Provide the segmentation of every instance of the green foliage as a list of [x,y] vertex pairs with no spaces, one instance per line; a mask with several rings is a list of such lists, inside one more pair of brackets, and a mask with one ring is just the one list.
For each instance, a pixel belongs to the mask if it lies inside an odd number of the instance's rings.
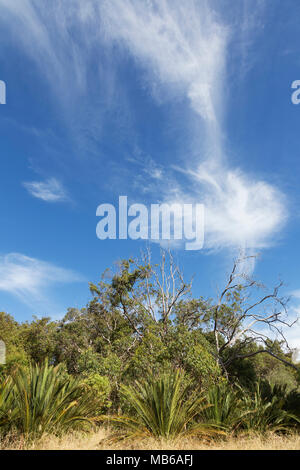
[[0,383],[0,433],[9,431],[12,427],[18,411],[13,402],[13,386],[11,377],[8,377]]
[[84,376],[88,376],[99,371],[99,366],[101,362],[101,356],[100,354],[95,352],[92,348],[87,348],[89,349],[84,350],[79,356],[77,363],[77,369],[78,373]]
[[82,383],[84,389],[84,393],[88,393],[89,395],[93,397],[93,401],[97,402],[97,415],[101,414],[106,409],[111,408],[111,402],[109,398],[111,391],[111,386],[108,377],[102,376],[97,373],[92,373],[85,378]]
[[25,366],[29,363],[30,359],[25,349],[25,343],[22,334],[23,329],[21,325],[13,319],[13,317],[3,312],[0,312],[0,339],[5,342],[6,348],[6,365],[0,365],[0,378],[8,375],[17,365],[21,365]]
[[[243,317],[244,287],[237,284],[225,294],[220,303],[208,299],[192,297],[189,283],[185,283],[171,256],[163,255],[160,267],[151,264],[144,258],[141,263],[130,259],[121,261],[115,273],[105,272],[98,284],[90,284],[92,299],[84,309],[71,308],[59,323],[46,318],[34,318],[31,322],[19,323],[6,313],[0,313],[0,339],[5,342],[7,351],[7,365],[0,365],[0,426],[3,433],[14,428],[28,436],[39,435],[45,432],[59,432],[91,424],[93,416],[99,420],[103,412],[118,413],[122,410],[128,417],[120,415],[112,420],[126,427],[130,435],[151,435],[170,438],[185,432],[202,432],[209,425],[228,431],[243,429],[263,431],[270,429],[281,430],[294,426],[300,418],[300,372],[289,367],[293,357],[279,341],[264,340],[265,349],[283,360],[285,364],[265,353],[262,345],[246,335],[234,336],[242,331],[240,322]],[[216,310],[218,314],[217,330],[214,325]],[[268,380],[269,384],[261,382],[263,378]]]
[[274,397],[280,402],[283,409],[294,416],[300,419],[300,392],[296,389],[290,390],[289,384],[283,384],[273,383],[266,380],[258,383],[260,391],[261,396],[264,401],[272,401]]
[[238,423],[239,417],[241,413],[241,406],[242,402],[241,397],[241,389],[236,387],[234,388],[225,382],[209,388],[206,394],[206,402],[210,406],[203,411],[203,417],[205,421],[219,426],[228,431],[234,430]]
[[284,409],[288,412],[292,414],[297,417],[297,418],[300,422],[300,393],[299,389],[290,391],[289,392],[286,396],[285,399]]
[[194,391],[192,391],[191,383],[185,380],[184,373],[178,371],[164,374],[158,377],[151,375],[144,381],[136,381],[134,386],[123,386],[122,391],[125,397],[130,403],[135,411],[134,415],[129,417],[125,416],[110,417],[111,421],[115,422],[121,425],[125,428],[125,432],[122,437],[139,438],[148,436],[161,437],[168,439],[172,439],[182,435],[210,435],[217,431],[201,422],[196,423],[196,418],[202,411],[204,407],[204,398]]
[[297,380],[294,371],[289,368],[283,364],[277,362],[271,370],[269,370],[265,377],[273,385],[278,385],[285,386],[288,391],[290,391],[298,387]]
[[269,385],[267,393],[266,392],[266,384],[256,382],[253,394],[245,393],[242,400],[242,407],[245,411],[240,415],[240,423],[247,431],[256,431],[262,433],[269,431],[284,431],[300,422],[299,418],[292,413],[287,411],[285,407],[287,400],[286,392],[284,387]]
[[[286,385],[289,390],[296,388],[298,383],[297,378],[297,372],[292,368],[284,364],[274,357],[268,354],[263,353],[251,356],[247,358],[239,359],[235,359],[228,368],[228,373],[231,381],[238,383],[245,388],[250,389],[253,383],[262,380],[266,380],[273,384]],[[282,349],[282,345],[277,341],[267,341],[268,349],[286,361],[290,361],[289,353],[285,354]],[[254,343],[250,343],[248,346],[244,346],[243,352],[250,355],[262,349],[261,347]],[[231,348],[229,354],[234,355],[236,351],[240,348],[240,342],[238,340]],[[224,355],[224,362],[228,358]]]
[[90,331],[89,330],[89,322],[87,317],[87,313],[85,309],[79,310],[71,308],[67,313],[63,319],[58,325],[55,337],[55,361],[58,363],[65,363],[70,374],[78,374],[78,361],[81,353],[89,348]]
[[189,330],[186,326],[180,325],[178,327],[171,330],[172,332],[167,339],[169,349],[175,367],[181,367],[193,380],[197,382],[199,387],[203,388],[207,388],[217,383],[221,380],[221,372],[212,353],[213,349],[203,334],[201,330]]
[[175,326],[170,325],[167,333],[164,333],[164,325],[162,323],[150,325],[143,337],[135,348],[126,370],[126,377],[131,377],[135,379],[146,374],[151,370],[154,375],[173,368],[179,368],[184,370],[188,376],[197,381],[199,387],[207,387],[217,382],[220,378],[220,370],[211,352],[212,348],[202,333],[198,330],[189,331],[187,327],[180,325]]
[[254,387],[251,392],[245,390],[238,386],[232,387],[225,383],[210,388],[206,395],[206,402],[212,406],[204,410],[203,415],[205,421],[219,425],[228,431],[235,431],[242,428],[252,432],[253,431],[264,433],[267,431],[283,431],[300,423],[299,407],[300,401],[300,395],[294,392],[287,392],[287,386],[271,385],[268,381],[254,383]]
[[28,356],[36,363],[41,363],[48,359],[53,362],[55,347],[55,337],[57,325],[56,322],[51,321],[51,319],[46,317],[40,319],[35,317],[31,323],[26,323],[22,325],[22,336],[24,343],[24,347]]
[[79,381],[70,377],[66,378],[61,372],[59,367],[49,366],[47,362],[42,365],[30,366],[29,369],[19,368],[10,379],[1,386],[0,416],[5,420],[4,425],[7,425],[7,416],[10,416],[10,426],[14,427],[28,438],[41,436],[45,433],[52,433],[56,434],[73,429],[82,428],[92,424],[92,418],[95,413],[95,404],[90,394],[82,392],[82,388]]
[[167,343],[163,338],[161,334],[162,326],[158,324],[157,325],[153,324],[147,330],[143,337],[138,343],[133,352],[131,357],[128,362],[128,367],[126,368],[125,377],[129,377],[131,381],[147,374],[151,371],[156,374],[170,366],[171,356],[170,349]]

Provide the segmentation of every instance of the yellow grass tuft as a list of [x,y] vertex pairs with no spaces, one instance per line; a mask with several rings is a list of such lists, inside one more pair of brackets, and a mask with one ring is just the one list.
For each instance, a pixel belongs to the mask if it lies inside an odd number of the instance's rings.
[[25,440],[12,435],[7,437],[4,441],[0,441],[0,449],[10,449],[19,450],[23,449],[38,450],[300,450],[300,434],[278,435],[274,433],[269,433],[265,436],[259,435],[241,435],[237,437],[229,437],[207,441],[194,438],[179,438],[172,441],[150,438],[133,442],[127,441],[112,444],[110,440],[111,433],[106,428],[101,428],[96,432],[87,434],[79,433],[71,433],[60,438],[53,436],[47,436],[35,441],[26,447]]

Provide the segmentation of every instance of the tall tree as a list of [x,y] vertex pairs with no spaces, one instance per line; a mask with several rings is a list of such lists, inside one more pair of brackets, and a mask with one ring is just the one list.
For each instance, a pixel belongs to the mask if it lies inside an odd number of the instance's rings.
[[[292,327],[296,320],[291,322],[289,321],[287,308],[288,298],[278,295],[283,285],[282,281],[269,292],[265,286],[248,276],[243,267],[250,257],[242,257],[235,261],[227,282],[214,305],[210,308],[209,327],[213,333],[215,356],[216,360],[226,374],[229,366],[237,359],[248,358],[260,354],[267,354],[297,370],[297,366],[293,363],[288,355],[285,359],[276,349],[273,337],[279,338],[290,354],[290,349],[284,333],[285,328]],[[256,347],[251,349],[251,345]]]

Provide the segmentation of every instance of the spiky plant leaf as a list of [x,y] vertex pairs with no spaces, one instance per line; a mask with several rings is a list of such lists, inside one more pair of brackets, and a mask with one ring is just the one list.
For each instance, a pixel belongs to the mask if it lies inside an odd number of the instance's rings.
[[43,435],[45,433],[53,433],[57,434],[67,430],[81,427],[85,424],[90,426],[93,422],[92,417],[96,414],[95,403],[89,394],[84,393],[79,381],[71,377],[65,377],[62,373],[60,365],[56,367],[49,365],[47,361],[42,365],[31,365],[29,369],[25,368],[20,368],[14,373],[6,387],[10,397],[10,405],[13,410],[12,423],[21,433],[28,437],[35,437]]
[[218,433],[217,426],[210,425],[208,426],[202,422],[197,422],[196,419],[207,405],[204,404],[204,397],[199,395],[191,390],[191,383],[185,379],[184,373],[179,371],[164,374],[158,378],[152,375],[145,380],[135,382],[135,386],[123,386],[121,391],[134,410],[134,416],[110,416],[109,420],[122,426],[125,431],[122,435],[119,434],[118,438],[122,438],[145,437],[150,436],[161,438],[172,439],[179,436],[188,434],[195,435],[203,434],[208,435]]

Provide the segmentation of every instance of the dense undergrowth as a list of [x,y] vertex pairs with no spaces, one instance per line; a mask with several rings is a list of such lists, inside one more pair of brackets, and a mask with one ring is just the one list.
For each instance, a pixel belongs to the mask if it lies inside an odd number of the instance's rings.
[[2,439],[11,433],[21,436],[28,441],[50,434],[60,436],[73,430],[94,431],[105,422],[116,429],[110,438],[114,440],[128,439],[163,438],[167,440],[174,440],[180,436],[212,439],[224,436],[248,432],[265,433],[271,431],[278,433],[286,433],[292,430],[297,431],[300,424],[300,394],[296,391],[287,391],[285,386],[273,386],[266,382],[257,382],[251,390],[245,390],[240,386],[224,382],[203,390],[183,372],[179,370],[156,374],[150,373],[148,377],[129,386],[121,385],[120,392],[123,398],[124,410],[120,409],[118,414],[100,411],[105,409],[104,401],[80,380],[67,376],[62,368],[49,365],[47,361],[41,365],[32,365],[28,368],[20,367],[2,381],[0,387],[0,432]]

